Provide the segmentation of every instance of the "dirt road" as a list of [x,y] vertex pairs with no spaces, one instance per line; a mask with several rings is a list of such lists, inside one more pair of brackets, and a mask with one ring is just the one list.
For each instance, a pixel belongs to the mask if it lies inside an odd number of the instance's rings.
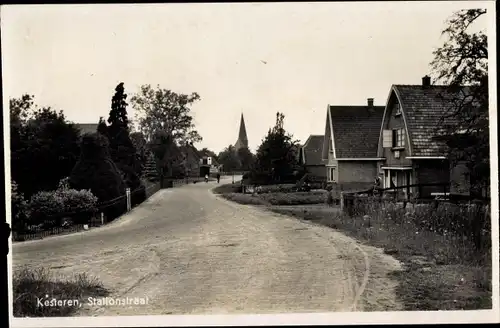
[[401,268],[398,262],[378,249],[360,245],[352,239],[329,228],[315,225],[253,207],[231,203],[212,194],[209,189],[216,183],[210,182],[159,191],[146,202],[122,218],[105,227],[73,235],[59,236],[31,242],[13,244],[13,270],[22,265],[51,267],[57,274],[68,275],[85,272],[98,278],[111,293],[110,297],[137,297],[147,299],[147,305],[111,306],[84,306],[78,314],[83,315],[215,314],[252,313],[400,310],[394,294],[395,283],[387,277],[387,273]]

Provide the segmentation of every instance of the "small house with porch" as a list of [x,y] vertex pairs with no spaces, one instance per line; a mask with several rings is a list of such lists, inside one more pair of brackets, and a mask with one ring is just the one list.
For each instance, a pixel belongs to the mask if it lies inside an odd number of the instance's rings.
[[[442,118],[447,112],[450,106],[448,87],[431,85],[430,77],[424,76],[421,85],[393,85],[390,90],[383,116],[379,137],[377,157],[385,159],[379,163],[378,173],[382,180],[384,189],[419,184],[423,187],[403,188],[400,192],[406,197],[419,193],[419,197],[435,196],[449,192],[447,186],[450,182],[450,164],[444,153],[445,145],[436,138],[440,132],[439,126]],[[424,186],[427,184],[443,184],[432,186]]]

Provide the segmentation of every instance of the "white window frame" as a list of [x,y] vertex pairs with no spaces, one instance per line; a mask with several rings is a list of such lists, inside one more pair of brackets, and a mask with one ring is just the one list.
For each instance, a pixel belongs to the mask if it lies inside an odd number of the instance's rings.
[[337,182],[336,175],[337,167],[335,166],[327,166],[327,181],[329,182],[333,182],[333,183]]
[[400,148],[405,147],[405,141],[404,130],[403,128],[399,128],[397,129],[393,129],[394,133],[393,134],[393,148]]

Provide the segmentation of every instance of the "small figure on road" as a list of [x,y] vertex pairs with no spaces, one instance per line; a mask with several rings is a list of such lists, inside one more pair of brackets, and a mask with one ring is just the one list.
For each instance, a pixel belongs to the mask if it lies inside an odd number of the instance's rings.
[[220,173],[217,173],[217,183],[221,182],[220,181]]
[[208,176],[206,173],[205,177],[205,181],[207,184],[208,180]]

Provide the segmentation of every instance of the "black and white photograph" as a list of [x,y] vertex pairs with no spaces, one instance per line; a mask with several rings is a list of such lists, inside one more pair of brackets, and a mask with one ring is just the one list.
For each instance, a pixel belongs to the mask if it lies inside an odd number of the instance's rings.
[[10,323],[13,327],[174,326],[223,325],[483,323],[499,323],[499,275],[496,10],[494,1],[348,1],[344,2],[142,3],[2,5],[0,12],[6,213],[8,227],[8,300]]

